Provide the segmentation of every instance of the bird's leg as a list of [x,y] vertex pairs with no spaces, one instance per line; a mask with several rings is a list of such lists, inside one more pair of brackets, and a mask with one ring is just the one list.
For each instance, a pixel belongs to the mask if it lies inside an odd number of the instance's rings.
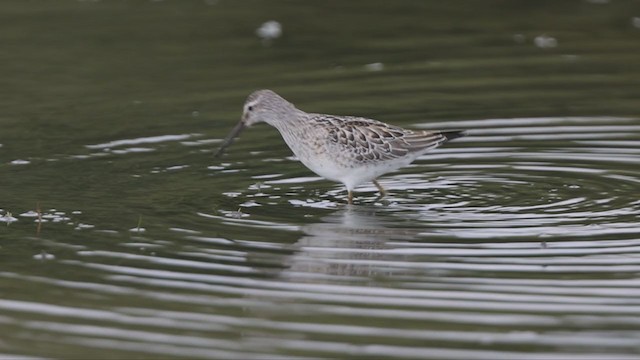
[[373,183],[378,189],[380,194],[380,197],[384,197],[386,194],[386,192],[384,188],[379,184],[377,180],[376,181],[374,178]]
[[348,204],[351,205],[353,204],[353,194],[351,190],[348,190]]

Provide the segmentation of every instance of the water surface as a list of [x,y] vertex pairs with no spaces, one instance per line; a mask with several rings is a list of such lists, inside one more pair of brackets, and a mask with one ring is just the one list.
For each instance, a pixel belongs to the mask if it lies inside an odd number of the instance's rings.
[[[339,2],[221,1],[4,1],[0,6],[0,127],[0,352],[4,357],[109,358],[369,358],[492,359],[636,359],[640,354],[640,105],[640,9],[634,1]],[[320,179],[297,162],[274,129],[264,125],[247,130],[221,160],[211,155],[239,117],[245,96],[257,88],[271,88],[307,111],[366,116],[415,129],[468,129],[468,135],[422,157],[412,165],[380,179],[390,194],[382,200],[371,183],[358,188],[356,206],[347,206],[343,186]],[[269,19],[282,23],[282,36],[265,43],[254,31]]]

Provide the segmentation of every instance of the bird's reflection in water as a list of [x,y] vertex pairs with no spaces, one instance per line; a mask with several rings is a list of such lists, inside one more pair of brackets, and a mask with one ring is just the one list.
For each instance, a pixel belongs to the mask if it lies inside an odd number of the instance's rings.
[[387,213],[378,213],[375,208],[349,207],[324,217],[317,223],[303,226],[302,231],[306,234],[296,242],[294,246],[295,251],[287,260],[286,269],[280,274],[281,278],[294,278],[298,281],[317,281],[321,282],[330,279],[334,281],[339,277],[368,279],[372,276],[378,276],[389,275],[389,269],[385,269],[384,262],[389,260],[402,261],[403,255],[395,255],[386,250],[390,250],[389,241],[405,241],[415,239],[420,231],[398,227],[394,222],[394,218]]
[[[245,293],[245,300],[254,305],[246,308],[245,315],[264,327],[243,330],[243,347],[261,350],[286,341],[297,341],[323,329],[316,325],[332,319],[340,323],[345,315],[334,313],[345,309],[344,304],[367,304],[371,296],[379,296],[389,285],[389,279],[398,273],[405,275],[407,270],[388,263],[403,263],[407,255],[393,253],[394,242],[406,242],[417,238],[420,231],[403,228],[397,222],[402,220],[390,214],[388,210],[349,206],[321,218],[318,222],[302,226],[303,236],[289,247],[286,254],[281,252],[278,260],[279,266],[266,274],[269,280],[262,283],[264,289],[250,290]],[[385,301],[393,300],[394,292],[388,292]]]

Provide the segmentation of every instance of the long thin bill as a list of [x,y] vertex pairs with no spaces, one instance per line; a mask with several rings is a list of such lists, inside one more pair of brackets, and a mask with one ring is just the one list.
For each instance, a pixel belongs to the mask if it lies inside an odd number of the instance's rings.
[[223,154],[225,149],[232,144],[234,140],[241,132],[245,127],[245,125],[243,121],[239,121],[234,127],[224,140],[222,144],[218,150],[214,155],[214,157],[218,157]]

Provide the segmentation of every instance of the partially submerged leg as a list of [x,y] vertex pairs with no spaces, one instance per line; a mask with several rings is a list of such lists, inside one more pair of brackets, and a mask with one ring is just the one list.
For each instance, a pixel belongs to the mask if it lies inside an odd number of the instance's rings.
[[383,197],[386,195],[386,192],[384,188],[379,184],[377,180],[376,181],[374,178],[373,183],[378,189],[380,193],[380,196]]
[[353,204],[353,194],[351,190],[348,190],[348,204],[351,205]]

